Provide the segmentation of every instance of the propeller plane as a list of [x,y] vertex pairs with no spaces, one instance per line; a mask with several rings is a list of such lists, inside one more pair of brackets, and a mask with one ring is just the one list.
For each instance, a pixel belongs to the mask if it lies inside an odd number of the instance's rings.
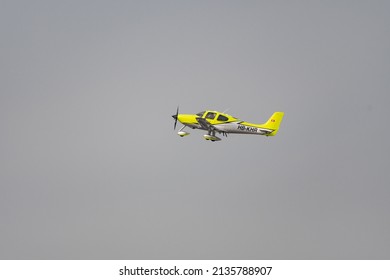
[[174,126],[175,131],[178,120],[183,125],[178,132],[178,135],[183,137],[191,134],[183,130],[186,127],[197,129],[206,130],[207,134],[204,135],[204,139],[212,141],[212,142],[221,140],[222,139],[216,136],[216,132],[226,136],[230,133],[239,134],[264,135],[265,136],[275,136],[277,133],[284,115],[284,112],[274,112],[272,116],[268,120],[268,121],[262,124],[257,124],[246,122],[222,112],[208,110],[195,114],[179,114],[179,107],[178,107],[175,115],[171,115],[175,121]]

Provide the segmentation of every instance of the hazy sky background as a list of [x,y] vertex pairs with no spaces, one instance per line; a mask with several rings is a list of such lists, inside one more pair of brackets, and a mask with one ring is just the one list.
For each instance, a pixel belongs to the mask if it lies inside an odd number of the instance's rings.
[[[389,120],[390,66],[390,1],[47,1],[2,1],[0,8],[0,258],[7,259],[390,259],[390,148]],[[285,117],[277,137],[264,137],[232,135],[218,143],[205,142],[202,131],[191,130],[191,136],[180,139],[173,130],[173,115],[178,104],[182,113],[195,113],[207,109],[223,110],[230,108],[229,113],[246,121],[262,123],[275,111],[285,111]]]

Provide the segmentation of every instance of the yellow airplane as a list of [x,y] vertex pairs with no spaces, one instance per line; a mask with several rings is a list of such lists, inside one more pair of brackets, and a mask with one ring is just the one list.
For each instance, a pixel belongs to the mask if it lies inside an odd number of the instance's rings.
[[241,134],[246,134],[270,136],[275,136],[279,129],[280,124],[284,116],[284,112],[274,112],[265,124],[257,124],[245,122],[238,119],[223,112],[206,110],[196,114],[179,114],[179,108],[178,106],[176,114],[171,116],[175,119],[174,128],[176,130],[177,120],[184,125],[178,132],[178,135],[182,137],[189,135],[191,133],[182,130],[186,127],[194,129],[199,129],[208,131],[208,133],[204,135],[204,139],[212,141],[212,142],[221,140],[221,138],[215,136],[216,132],[220,133],[226,137],[228,133]]

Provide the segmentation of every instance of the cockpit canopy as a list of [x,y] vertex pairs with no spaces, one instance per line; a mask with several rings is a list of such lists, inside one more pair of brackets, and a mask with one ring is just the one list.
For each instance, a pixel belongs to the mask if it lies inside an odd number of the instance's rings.
[[213,120],[221,122],[225,122],[230,121],[237,120],[236,118],[231,116],[227,114],[222,113],[215,111],[203,111],[196,114],[198,116],[209,120]]

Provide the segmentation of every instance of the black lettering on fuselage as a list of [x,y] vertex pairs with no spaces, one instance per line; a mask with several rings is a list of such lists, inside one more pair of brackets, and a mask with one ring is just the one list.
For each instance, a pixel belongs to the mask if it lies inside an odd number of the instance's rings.
[[239,124],[237,128],[239,129],[237,130],[240,130],[244,132],[245,130],[245,132],[256,133],[258,132],[258,129],[254,127],[242,125]]

